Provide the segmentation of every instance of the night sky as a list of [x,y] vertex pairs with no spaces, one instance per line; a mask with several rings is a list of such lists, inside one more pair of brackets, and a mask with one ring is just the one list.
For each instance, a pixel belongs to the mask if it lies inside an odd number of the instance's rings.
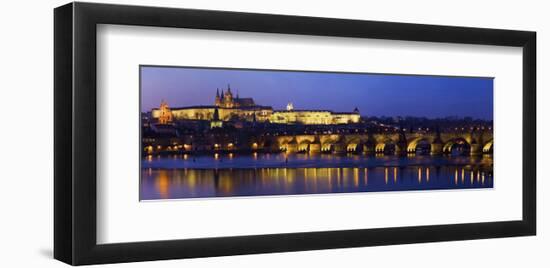
[[148,111],[152,108],[158,107],[162,99],[166,100],[170,107],[178,107],[198,105],[213,105],[216,89],[226,89],[230,83],[234,98],[238,91],[240,97],[252,97],[258,105],[272,106],[276,110],[285,109],[288,102],[292,102],[295,109],[326,109],[338,112],[350,112],[357,106],[362,116],[419,116],[433,118],[452,116],[493,119],[493,78],[478,78],[402,75],[364,74],[324,73],[289,71],[276,71],[159,67],[141,66],[141,81],[142,111]]

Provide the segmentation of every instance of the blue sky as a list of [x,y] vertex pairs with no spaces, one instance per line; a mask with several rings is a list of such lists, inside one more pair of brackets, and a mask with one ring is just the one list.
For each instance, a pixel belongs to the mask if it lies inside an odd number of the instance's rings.
[[493,119],[493,78],[398,75],[342,73],[248,70],[200,68],[141,66],[141,81],[142,111],[146,111],[159,106],[161,99],[166,100],[171,107],[178,107],[196,105],[212,105],[217,88],[226,89],[229,83],[235,96],[237,91],[240,97],[252,97],[257,104],[271,106],[275,109],[285,109],[287,102],[292,102],[295,109],[327,109],[339,112],[350,112],[357,106],[363,116],[422,116],[432,118],[451,116],[469,116],[482,119]]

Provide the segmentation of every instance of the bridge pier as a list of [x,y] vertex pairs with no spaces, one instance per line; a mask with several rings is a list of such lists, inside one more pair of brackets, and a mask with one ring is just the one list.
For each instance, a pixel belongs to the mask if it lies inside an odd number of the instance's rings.
[[395,148],[395,154],[398,155],[403,155],[407,153],[407,149],[406,145],[396,145]]
[[337,143],[333,145],[333,152],[336,153],[346,153],[347,151],[347,146],[345,144],[341,143]]
[[288,144],[287,144],[286,148],[286,152],[289,153],[296,153],[298,150],[298,146],[299,145],[290,143]]
[[309,152],[312,153],[320,153],[321,151],[321,144],[319,143],[311,143],[309,146]]
[[484,147],[480,144],[476,143],[470,145],[470,155],[473,156],[477,156],[482,154],[482,147]]
[[363,153],[368,154],[374,154],[375,152],[375,148],[374,144],[364,144],[363,147]]
[[395,154],[398,155],[406,155],[407,153],[407,148],[408,144],[406,136],[404,132],[402,132],[399,134],[399,138],[395,145]]
[[432,143],[430,147],[430,154],[433,155],[441,155],[443,152],[443,144],[439,143]]

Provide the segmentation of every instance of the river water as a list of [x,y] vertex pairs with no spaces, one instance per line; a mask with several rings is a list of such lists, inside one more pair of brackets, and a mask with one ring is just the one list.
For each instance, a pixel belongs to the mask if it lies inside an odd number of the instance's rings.
[[364,192],[483,188],[493,188],[493,160],[491,156],[470,157],[466,156],[377,156],[320,154],[316,155],[300,154],[289,155],[273,154],[254,154],[250,155],[220,154],[197,156],[188,155],[160,156],[147,156],[142,160],[140,188],[140,200],[146,200],[214,197],[309,194]]

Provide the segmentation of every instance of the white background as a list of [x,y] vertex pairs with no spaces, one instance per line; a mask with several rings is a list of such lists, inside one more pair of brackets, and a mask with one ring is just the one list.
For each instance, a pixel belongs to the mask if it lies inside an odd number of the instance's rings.
[[[550,113],[550,108],[546,104],[550,96],[546,90],[550,85],[550,80],[542,74],[550,73],[550,56],[545,48],[550,47],[550,27],[547,18],[548,7],[544,7],[544,1],[515,1],[511,4],[500,1],[461,1],[454,4],[437,1],[332,1],[325,3],[318,1],[201,1],[103,1],[110,2],[257,12],[423,23],[532,30],[538,31],[538,122],[538,165],[539,169],[538,188],[538,235],[534,237],[513,238],[347,249],[200,259],[137,263],[111,266],[151,267],[178,267],[182,265],[189,267],[254,267],[307,266],[330,267],[336,266],[357,267],[372,266],[445,267],[486,266],[514,267],[521,266],[546,267],[550,262],[546,248],[550,247],[549,229],[547,224],[548,210],[544,211],[550,199],[543,194],[548,186],[541,168],[550,160],[544,153],[550,151],[550,143],[541,137],[550,130],[548,123],[543,121],[541,115]],[[51,259],[52,253],[53,170],[52,166],[53,114],[52,72],[53,60],[53,8],[65,2],[51,1],[18,2],[12,1],[3,5],[0,23],[2,38],[0,53],[2,90],[0,99],[3,115],[1,138],[2,143],[1,166],[2,193],[0,199],[2,216],[0,232],[0,267],[60,267],[64,265]]]
[[[369,40],[353,38],[334,38],[291,35],[148,27],[101,25],[98,29],[97,47],[98,68],[98,243],[106,243],[299,232],[496,221],[520,220],[522,216],[521,203],[521,169],[515,167],[521,162],[522,112],[522,57],[521,48],[416,42]],[[491,189],[307,195],[260,197],[221,198],[149,202],[137,202],[139,190],[139,119],[136,115],[139,108],[139,64],[207,66],[245,68],[355,72],[454,75],[485,77],[494,77],[494,117],[495,143],[500,144],[515,144],[507,147],[497,146],[494,153],[495,165],[494,172],[495,188]],[[368,108],[363,113],[370,114]]]

